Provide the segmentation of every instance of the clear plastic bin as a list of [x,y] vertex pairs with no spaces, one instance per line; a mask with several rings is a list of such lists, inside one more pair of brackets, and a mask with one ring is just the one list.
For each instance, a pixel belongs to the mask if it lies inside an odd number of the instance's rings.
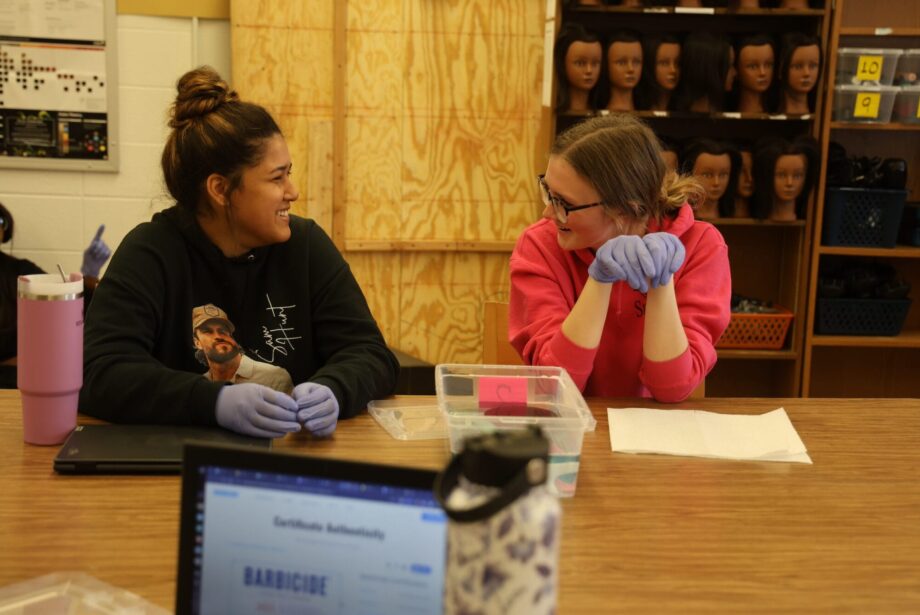
[[893,84],[903,86],[920,85],[920,49],[905,49],[903,54],[899,58]]
[[5,615],[110,615],[114,614],[137,615],[168,615],[171,611],[159,607],[128,591],[112,586],[82,572],[57,572],[0,588],[0,614]]
[[428,399],[401,398],[390,400],[375,400],[368,403],[368,412],[393,438],[401,440],[446,439],[448,435],[447,427],[444,414],[440,410],[437,404]]
[[891,121],[895,122],[915,124],[920,122],[920,85],[900,88],[896,95],[895,101],[893,107]]
[[549,489],[561,497],[574,496],[584,433],[595,430],[596,422],[580,392],[566,371],[557,367],[508,366],[482,365],[441,364],[436,367],[435,380],[439,407],[446,417],[451,451],[455,453],[461,450],[465,438],[499,430],[523,429],[530,425],[540,426],[550,443]]
[[892,86],[862,86],[844,85],[834,87],[834,98],[833,119],[837,121],[852,122],[885,123],[890,121],[896,95],[900,88]]
[[846,48],[839,48],[838,53],[838,62],[835,83],[839,85],[892,85],[899,57],[904,51],[900,49]]

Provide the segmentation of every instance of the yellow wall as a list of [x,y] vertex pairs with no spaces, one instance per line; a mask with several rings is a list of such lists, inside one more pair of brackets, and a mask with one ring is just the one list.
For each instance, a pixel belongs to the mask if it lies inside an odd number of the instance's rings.
[[117,0],[116,7],[117,14],[126,14],[175,17],[195,17],[217,19],[228,19],[230,0]]
[[233,0],[231,7],[234,84],[244,98],[265,105],[280,121],[291,148],[302,196],[296,211],[319,220],[346,255],[390,344],[431,362],[479,362],[483,299],[507,300],[507,256],[521,230],[540,215],[534,176],[542,162],[541,106],[544,5],[534,0],[403,0],[373,0],[290,2],[283,0]]

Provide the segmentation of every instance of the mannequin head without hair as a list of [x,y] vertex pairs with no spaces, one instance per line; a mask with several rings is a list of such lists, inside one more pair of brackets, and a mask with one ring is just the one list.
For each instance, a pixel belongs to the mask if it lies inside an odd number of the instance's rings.
[[598,82],[604,66],[602,45],[598,35],[585,29],[582,25],[575,23],[568,23],[563,25],[556,40],[554,50],[554,64],[557,80],[556,111],[561,113],[572,112],[584,112],[595,110],[598,105]]
[[732,217],[734,212],[734,201],[740,165],[740,155],[731,143],[705,138],[699,138],[688,143],[681,154],[681,167],[683,172],[693,174],[700,182],[706,190],[706,198],[697,208],[699,218]]
[[757,142],[754,152],[754,181],[755,189],[752,204],[752,214],[757,218],[789,221],[804,218],[809,195],[818,173],[818,145],[811,136],[799,136],[791,142],[774,136]]

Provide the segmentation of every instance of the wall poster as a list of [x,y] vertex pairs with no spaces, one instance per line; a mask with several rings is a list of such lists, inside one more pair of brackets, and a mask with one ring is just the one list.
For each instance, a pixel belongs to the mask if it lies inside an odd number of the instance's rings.
[[0,0],[0,167],[75,170],[117,171],[117,74],[115,0]]

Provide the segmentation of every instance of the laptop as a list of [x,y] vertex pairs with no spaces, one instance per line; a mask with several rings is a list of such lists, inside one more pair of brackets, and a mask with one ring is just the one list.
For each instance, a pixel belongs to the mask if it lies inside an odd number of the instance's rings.
[[345,614],[372,613],[381,615],[442,612],[446,542],[446,517],[432,494],[436,472],[240,448],[191,444],[186,447],[183,469],[176,613],[180,615],[275,613]]
[[177,474],[181,471],[183,446],[188,441],[201,441],[262,448],[269,448],[272,440],[245,436],[219,428],[159,425],[78,425],[64,443],[52,463],[56,473],[68,474]]

